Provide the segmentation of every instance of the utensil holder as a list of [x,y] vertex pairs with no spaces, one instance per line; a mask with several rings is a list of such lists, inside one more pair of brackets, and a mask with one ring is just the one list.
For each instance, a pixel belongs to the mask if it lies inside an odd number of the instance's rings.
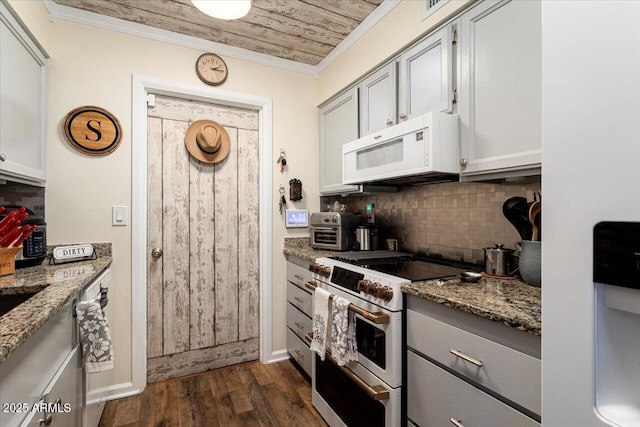
[[18,252],[22,250],[22,246],[17,247],[5,248],[0,248],[0,276],[9,275],[15,273],[15,257]]
[[522,279],[527,283],[533,286],[540,287],[541,285],[541,241],[536,241],[524,240],[520,243],[521,247],[521,251],[519,261],[519,268]]

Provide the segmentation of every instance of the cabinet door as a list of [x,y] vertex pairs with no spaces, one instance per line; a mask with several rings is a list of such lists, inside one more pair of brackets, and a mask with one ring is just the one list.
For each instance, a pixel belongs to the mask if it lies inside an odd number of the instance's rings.
[[24,181],[43,182],[45,178],[44,139],[44,65],[45,57],[19,24],[3,5],[0,5],[0,176],[9,178],[14,177]]
[[377,131],[383,129],[396,123],[396,82],[395,63],[391,63],[376,71],[370,75],[359,84],[360,106],[360,137]]
[[46,391],[45,395],[49,404],[58,404],[57,408],[51,413],[52,417],[52,426],[69,427],[80,427],[82,423],[82,417],[84,405],[83,392],[83,383],[82,362],[80,346],[77,345],[66,360],[61,369],[58,376],[54,379]]
[[320,193],[324,195],[328,194],[345,193],[358,190],[358,185],[342,185],[342,145],[358,138],[358,110],[357,87],[348,90],[321,107],[319,111],[320,149],[319,155],[320,159]]
[[[518,176],[539,173],[541,162],[541,1],[510,1],[484,1],[461,16],[459,30],[461,75],[459,95],[459,104],[462,162],[462,176],[467,178],[473,175],[502,173],[502,176]],[[480,179],[502,177],[483,175]]]
[[399,62],[399,120],[402,121],[431,110],[444,111],[450,112],[452,108],[452,94],[453,90],[451,25],[447,25],[401,55]]

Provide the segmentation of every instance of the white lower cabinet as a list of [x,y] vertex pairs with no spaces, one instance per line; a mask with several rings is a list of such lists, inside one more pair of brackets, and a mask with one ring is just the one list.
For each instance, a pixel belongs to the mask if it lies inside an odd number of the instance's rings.
[[519,427],[539,427],[538,423],[520,412],[424,359],[413,352],[409,352],[407,357],[408,417],[412,422],[421,427],[438,427],[451,425],[473,427],[496,427],[500,426]]
[[59,370],[45,390],[42,401],[35,405],[41,410],[32,412],[25,420],[22,425],[27,427],[43,425],[65,427],[82,425],[83,404],[82,393],[82,384],[83,380],[81,350],[77,344],[65,360]]
[[541,412],[541,378],[540,337],[492,321],[414,296],[408,296],[407,301],[407,415],[409,420],[417,426],[424,427],[449,425],[475,427],[533,427],[538,426]]
[[287,306],[286,310],[287,328],[287,350],[295,362],[311,377],[311,373],[312,353],[307,342],[305,341],[304,336],[312,330],[312,294],[304,288],[304,283],[311,280],[311,274],[308,269],[309,262],[299,258],[291,256],[287,265]]
[[[26,418],[37,413],[31,413],[31,409],[45,396],[44,403],[54,403],[47,399],[46,393],[53,389],[59,379],[63,377],[63,371],[71,363],[77,344],[75,337],[75,323],[71,313],[72,303],[68,302],[31,337],[6,359],[0,366],[0,399],[3,404],[12,403],[18,403],[26,405],[29,409],[26,413],[19,411],[0,411],[0,426],[14,426],[23,425]],[[83,391],[81,382],[80,386],[69,391],[82,398]],[[74,410],[82,412],[82,400],[77,403],[74,398]],[[66,427],[79,426],[82,424],[67,423]]]

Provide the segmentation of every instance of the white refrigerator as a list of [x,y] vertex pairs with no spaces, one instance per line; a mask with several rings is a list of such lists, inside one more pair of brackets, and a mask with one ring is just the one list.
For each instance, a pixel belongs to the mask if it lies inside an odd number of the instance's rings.
[[[542,59],[543,174],[542,178],[543,208],[542,226],[544,230],[542,272],[542,422],[546,427],[640,426],[640,313],[640,289],[631,289],[616,300],[622,304],[607,306],[604,289],[615,287],[594,284],[594,226],[603,221],[640,223],[640,1],[544,0],[543,4]],[[605,323],[595,328],[598,320]]]

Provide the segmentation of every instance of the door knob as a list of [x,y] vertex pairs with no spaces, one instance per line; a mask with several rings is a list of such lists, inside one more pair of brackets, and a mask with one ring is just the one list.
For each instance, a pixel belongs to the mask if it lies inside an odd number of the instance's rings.
[[6,161],[7,157],[6,154],[2,153],[1,155],[0,153],[0,161],[2,161],[2,162]]
[[407,115],[404,113],[400,113],[399,117],[401,120],[405,120],[407,119]]
[[152,248],[151,254],[153,258],[159,258],[161,257],[163,253],[162,249],[158,248],[154,248],[153,250]]

